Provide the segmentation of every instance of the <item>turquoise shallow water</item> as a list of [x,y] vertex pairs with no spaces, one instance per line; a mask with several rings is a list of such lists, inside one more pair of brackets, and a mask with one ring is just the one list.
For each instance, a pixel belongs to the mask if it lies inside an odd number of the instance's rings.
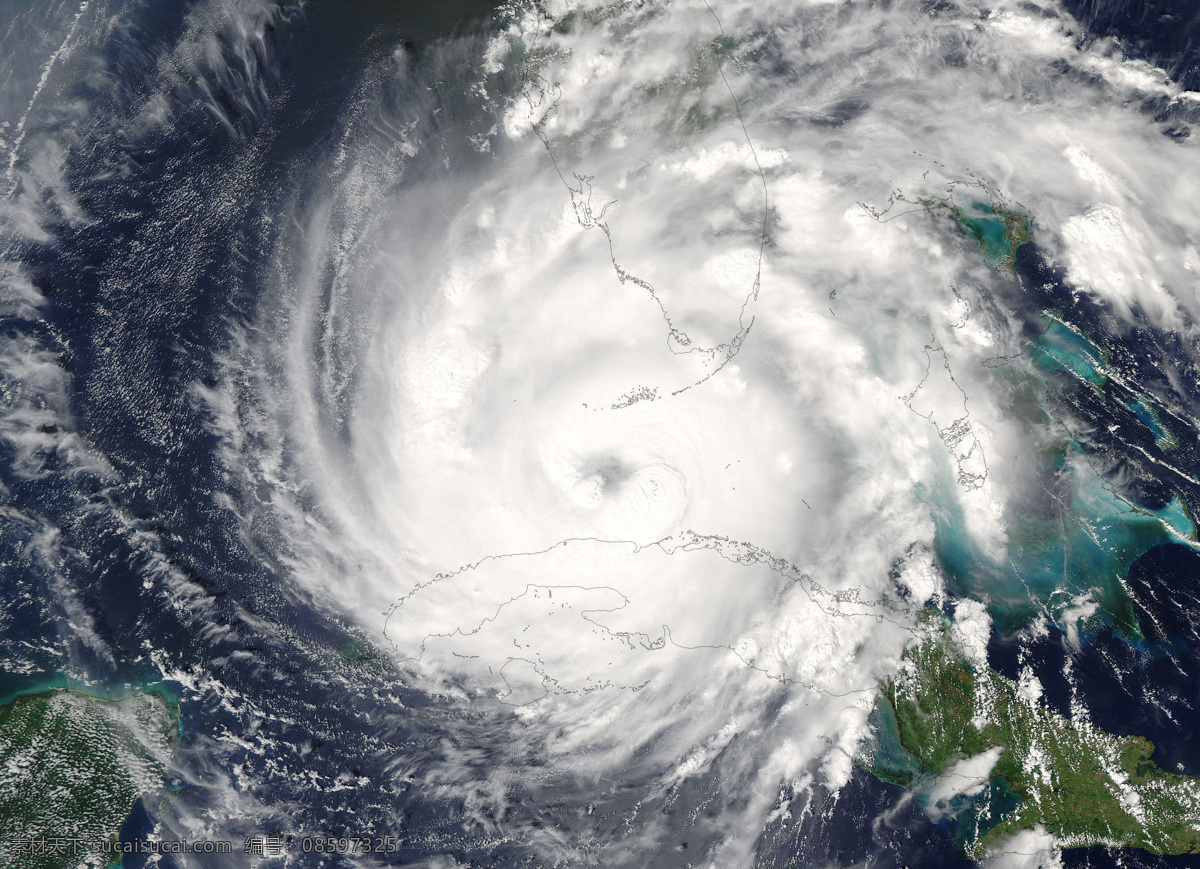
[[150,678],[130,683],[128,687],[117,685],[85,685],[62,674],[51,674],[34,682],[11,683],[0,696],[0,707],[8,705],[22,698],[59,690],[69,690],[104,700],[120,701],[133,695],[151,693],[160,697],[165,701],[175,715],[177,732],[181,735],[185,732],[184,718],[179,714],[180,698],[177,684]]
[[1157,544],[1195,540],[1195,528],[1178,496],[1158,512],[1132,506],[1095,474],[1082,473],[1075,479],[1069,502],[1061,514],[1046,518],[1017,517],[1010,522],[1006,559],[999,563],[987,557],[962,530],[963,517],[948,508],[938,517],[938,553],[953,593],[985,600],[1002,630],[1013,629],[1045,614],[1057,615],[1079,598],[1090,594],[1110,621],[1135,637],[1138,632],[1122,581],[1137,558]]
[[1120,402],[1122,407],[1134,416],[1154,435],[1156,444],[1161,450],[1175,449],[1179,443],[1177,437],[1162,421],[1151,400],[1146,395],[1136,395],[1132,399]]
[[975,239],[985,257],[993,267],[1006,257],[1011,255],[1010,244],[1006,236],[1006,224],[996,213],[994,208],[990,203],[974,202],[971,205],[956,212],[956,220],[965,231]]
[[1029,348],[1030,357],[1038,368],[1047,373],[1062,372],[1074,376],[1101,391],[1106,381],[1107,356],[1105,352],[1079,331],[1065,323],[1052,313],[1047,313],[1044,318],[1047,325],[1039,340]]
[[[1071,407],[1062,390],[1049,388],[1051,382],[1065,377],[1113,411],[1115,422],[1133,421],[1151,431],[1160,450],[1174,448],[1178,439],[1162,422],[1150,398],[1110,381],[1108,351],[1055,311],[1042,314],[1043,331],[1026,352],[1032,364],[1025,372],[1000,373],[1026,393],[1025,407],[1012,409],[1022,418],[1037,455],[1031,457],[1040,467],[1038,478],[1047,489],[1046,507],[1029,515],[1017,514],[1006,519],[1007,544],[999,562],[984,552],[965,530],[965,520],[954,497],[934,500],[938,554],[953,593],[987,601],[998,627],[1006,631],[1047,615],[1054,619],[1077,601],[1097,603],[1105,619],[1133,641],[1141,636],[1123,582],[1134,561],[1154,546],[1168,542],[1196,545],[1198,529],[1178,492],[1158,510],[1143,506],[1094,469],[1086,449],[1054,421]],[[1114,391],[1127,397],[1109,401]]]
[[[894,712],[888,703],[877,701],[870,716],[871,736],[864,753],[864,760],[872,773],[881,779],[913,790],[918,803],[926,805],[930,793],[921,786],[930,784],[938,777],[902,745]],[[977,840],[1019,805],[1020,799],[1002,776],[992,776],[981,792],[970,796],[958,795],[945,804],[934,807],[935,814],[944,815],[944,821],[959,848]]]
[[1000,776],[992,776],[981,793],[971,797],[958,797],[952,830],[957,844],[961,848],[969,843],[977,841],[1020,805],[1020,797],[1012,791],[1005,779]]
[[872,736],[864,756],[873,774],[884,780],[907,787],[929,772],[917,757],[903,747],[894,711],[888,703],[877,700],[869,718]]

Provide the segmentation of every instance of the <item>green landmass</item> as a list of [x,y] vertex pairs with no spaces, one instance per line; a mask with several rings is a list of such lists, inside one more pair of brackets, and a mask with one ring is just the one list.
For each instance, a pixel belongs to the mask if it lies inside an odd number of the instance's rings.
[[945,208],[949,211],[961,229],[973,238],[991,267],[1011,280],[1016,280],[1015,261],[1017,248],[1031,240],[1032,219],[1028,214],[994,199],[989,202],[974,200],[963,206],[948,198],[922,200],[922,204],[929,209]]
[[79,690],[59,689],[18,698],[0,709],[0,852],[11,869],[60,869],[83,866],[104,866],[112,862],[106,855],[75,853],[74,841],[90,846],[117,838],[137,799],[158,785],[178,741],[178,711],[171,701],[153,690],[117,700],[101,698]]
[[920,638],[906,651],[900,675],[886,685],[873,719],[878,734],[866,766],[880,778],[925,794],[960,762],[999,749],[998,756],[979,795],[940,809],[959,816],[959,843],[966,855],[975,859],[1001,852],[1005,841],[1018,832],[1042,826],[1065,848],[1099,845],[1137,848],[1160,854],[1200,853],[1200,779],[1164,772],[1150,758],[1154,745],[1140,737],[1118,738],[1097,729],[1084,720],[1064,717],[1041,703],[1036,694],[990,669],[975,667],[953,644],[950,622],[939,612],[930,609],[922,613]]
[[363,670],[377,674],[383,674],[391,671],[394,666],[392,660],[368,641],[361,639],[354,639],[342,648],[338,653],[338,662],[341,667],[348,670]]

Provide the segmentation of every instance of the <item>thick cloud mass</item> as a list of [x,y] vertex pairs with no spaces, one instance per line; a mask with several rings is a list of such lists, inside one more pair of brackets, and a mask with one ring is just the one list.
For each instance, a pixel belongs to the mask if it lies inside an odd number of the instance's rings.
[[[1122,61],[1102,44],[1079,50],[1064,15],[1023,4],[943,6],[677,3],[513,8],[488,42],[452,43],[417,62],[399,54],[385,65],[392,100],[367,92],[317,193],[294,206],[297,227],[278,254],[285,279],[250,351],[229,364],[278,370],[251,401],[269,407],[286,465],[312,508],[280,489],[271,510],[292,513],[296,579],[387,638],[399,660],[430,689],[486,709],[560,773],[603,778],[627,775],[635,758],[652,794],[725,758],[717,863],[746,862],[781,781],[816,780],[835,789],[848,778],[877,683],[894,669],[914,608],[940,588],[930,560],[937,511],[961,514],[963,534],[1002,563],[1008,513],[1024,491],[1030,432],[1006,413],[989,360],[1019,353],[1014,324],[992,298],[999,279],[952,225],[911,204],[927,197],[1019,203],[1037,217],[1036,240],[1059,255],[1072,281],[1120,314],[1178,326],[1194,303],[1192,149],[1162,136],[1137,103],[1188,99],[1146,65]],[[497,750],[490,762],[492,785],[525,774]],[[656,848],[663,830],[645,825],[623,847]],[[478,786],[452,767],[432,773],[443,788]],[[913,598],[896,597],[895,565]]]
[[[990,264],[946,206],[1009,208],[1033,215],[1033,242],[1114,329],[1172,330],[1190,343],[1197,303],[1200,159],[1190,139],[1164,135],[1195,115],[1194,97],[1145,62],[1123,59],[1116,43],[1078,41],[1075,22],[1054,3],[555,2],[503,6],[487,29],[373,55],[330,134],[280,170],[283,192],[255,219],[272,243],[223,322],[215,375],[176,378],[217,444],[221,478],[210,499],[245,548],[281,570],[279,582],[386,649],[405,687],[451,713],[438,754],[397,758],[387,774],[461,806],[467,825],[546,864],[636,866],[690,834],[710,866],[752,865],[763,829],[789,821],[792,795],[836,791],[851,780],[880,683],[895,673],[919,608],[946,595],[936,549],[947,533],[1001,574],[1014,560],[1013,522],[1055,495],[1033,455],[1064,436],[1064,424],[1038,411],[1013,265]],[[122,135],[145,149],[180,120],[170,106],[182,89],[234,142],[271,123],[268,33],[283,19],[273,6],[231,2],[198,7]],[[5,133],[11,194],[4,207],[21,244],[41,243],[49,225],[84,226],[53,156],[19,163],[24,117]],[[6,342],[4,375],[55,400],[10,404],[0,432],[32,468],[62,392],[51,350]],[[989,603],[1012,592],[998,586],[960,609],[969,647],[986,664]],[[4,308],[26,317],[45,301],[15,265]],[[230,192],[271,159],[286,131],[229,169]],[[172,252],[171,281],[195,280],[205,265]],[[233,191],[207,204],[214,227],[235,219]],[[521,799],[553,804],[554,823],[530,823]],[[77,462],[99,478],[116,472],[91,453]],[[1094,470],[1073,456],[1060,473],[1086,477]],[[192,199],[181,189],[168,213],[187,213]],[[687,822],[668,817],[676,799],[690,806]],[[1051,849],[1053,838],[1036,831],[1029,849]],[[76,49],[70,18],[61,63]],[[147,442],[173,443],[149,422]]]
[[[1179,326],[1194,303],[1192,149],[1164,137],[1137,104],[1189,98],[1144,64],[1121,61],[1104,43],[1078,49],[1065,15],[1024,4],[942,6],[676,3],[512,8],[487,44],[451,44],[418,62],[399,54],[386,68],[395,102],[363,97],[320,192],[296,208],[297,231],[278,254],[285,275],[258,351],[279,365],[263,394],[295,456],[286,460],[313,503],[293,529],[297,579],[385,635],[400,660],[432,689],[488,709],[542,751],[550,768],[588,777],[624,776],[636,764],[659,788],[704,771],[726,752],[718,864],[746,862],[781,781],[845,782],[879,680],[894,669],[914,608],[940,588],[930,560],[937,512],[961,515],[962,533],[1002,564],[1008,515],[1028,487],[1030,431],[1006,412],[1003,388],[984,361],[1020,353],[1015,325],[993,299],[998,278],[953,225],[912,204],[926,197],[1018,203],[1036,216],[1036,241],[1058,254],[1072,281],[1118,313]],[[630,834],[628,848],[655,847],[663,831],[652,824]],[[490,779],[524,775],[496,752]],[[441,768],[436,779],[448,788],[462,773]],[[913,597],[896,597],[895,565]]]

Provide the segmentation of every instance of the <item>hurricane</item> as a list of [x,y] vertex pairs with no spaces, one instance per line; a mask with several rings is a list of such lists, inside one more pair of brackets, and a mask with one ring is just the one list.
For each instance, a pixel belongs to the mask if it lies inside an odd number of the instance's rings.
[[17,866],[107,866],[180,866],[1020,867],[1185,866],[1200,852],[1199,655],[1200,160],[1191,132],[1200,117],[1186,7],[1138,18],[1133,3],[815,0],[512,0],[508,2],[14,1],[1,5],[0,578],[0,757],[0,847]]

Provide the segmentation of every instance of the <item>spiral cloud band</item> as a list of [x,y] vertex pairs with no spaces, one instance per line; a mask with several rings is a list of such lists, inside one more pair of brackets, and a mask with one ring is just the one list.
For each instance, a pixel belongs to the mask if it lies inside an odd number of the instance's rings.
[[[390,87],[420,96],[390,107],[364,96],[319,192],[297,206],[297,232],[281,251],[280,328],[265,323],[267,355],[283,353],[265,395],[323,522],[316,537],[308,509],[293,506],[297,579],[383,634],[399,661],[431,689],[492,710],[520,742],[537,741],[555,773],[603,780],[639,768],[659,794],[719,763],[725,766],[717,866],[746,863],[783,782],[843,786],[864,737],[875,687],[895,669],[917,607],[942,587],[932,560],[936,511],[961,513],[963,532],[996,561],[1005,560],[1006,517],[1028,487],[1030,432],[1013,419],[987,360],[1020,354],[1017,323],[1006,312],[995,269],[920,201],[941,197],[1019,202],[1037,216],[1077,284],[1126,315],[1134,307],[1170,327],[1185,310],[1163,287],[1188,285],[1189,257],[1154,255],[1195,209],[1185,181],[1152,155],[1176,148],[1135,109],[1135,93],[1187,99],[1147,68],[1071,42],[1068,18],[1015,4],[930,14],[910,7],[731,4],[680,3],[513,8],[475,57],[394,58],[385,65]],[[651,823],[620,848],[655,848],[663,831]],[[439,787],[479,787],[450,768],[438,770]],[[497,759],[489,788],[523,771]],[[1148,195],[1172,203],[1150,215],[1131,206]],[[1095,92],[1126,95],[1095,108]],[[912,596],[896,595],[897,565]],[[1047,76],[1061,62],[1080,74]]]
[[[139,159],[186,126],[171,102],[183,94],[230,143],[209,174],[163,198],[164,224],[183,226],[194,209],[225,246],[201,256],[205,236],[129,241],[129,259],[169,263],[152,280],[195,289],[193,319],[167,311],[172,358],[189,358],[211,313],[211,358],[156,381],[154,359],[135,349],[136,317],[94,343],[126,348],[120,379],[97,350],[93,383],[121,380],[129,391],[81,388],[97,407],[133,408],[141,459],[108,463],[100,446],[78,443],[49,347],[6,338],[0,362],[15,388],[0,426],[28,478],[56,451],[72,479],[132,479],[147,454],[188,462],[186,442],[212,445],[212,481],[194,485],[195,513],[224,534],[205,556],[215,565],[244,552],[246,590],[227,622],[198,624],[225,606],[170,525],[139,500],[168,497],[147,482],[136,498],[80,496],[136,546],[145,594],[163,595],[210,657],[193,667],[191,647],[143,656],[229,722],[203,737],[230,757],[296,718],[244,686],[291,670],[247,639],[288,607],[307,608],[372,649],[384,676],[327,690],[377,705],[353,726],[378,766],[330,760],[323,793],[370,786],[379,817],[429,832],[414,848],[433,860],[484,854],[497,865],[770,866],[763,844],[822,823],[868,764],[882,687],[900,676],[929,610],[944,610],[953,644],[979,673],[987,672],[994,624],[1044,638],[1052,623],[1077,650],[1081,629],[1106,613],[1138,549],[1117,526],[1192,547],[1190,469],[1175,453],[1193,389],[1200,161],[1183,131],[1198,111],[1195,95],[1109,38],[1081,39],[1077,22],[1055,2],[511,2],[481,25],[414,45],[378,30],[356,48],[350,96],[311,108],[329,127],[294,154],[285,129],[270,129],[290,74],[302,89],[323,73],[277,65],[284,32],[323,10],[233,0],[195,6],[173,50],[154,60],[154,92],[111,124],[131,144],[123,168],[94,167],[88,185],[137,174]],[[122,34],[82,6],[17,125],[7,129],[10,234],[26,247],[85,230],[101,197],[73,199],[68,157],[26,161],[19,150],[66,134],[36,124],[41,89],[83,52],[84,33]],[[1082,447],[1114,432],[1055,393],[1052,366],[1154,431],[1137,460],[1167,481],[1140,502],[1123,494],[1135,471]],[[1173,336],[1176,359],[1151,391],[1038,293],[1062,286],[1113,335]],[[989,748],[927,782],[921,811],[936,820],[950,801],[983,790],[1001,753]],[[227,776],[228,816],[286,818],[259,786],[287,764],[241,762]],[[990,854],[1000,865],[1052,865],[1062,841],[1038,826]],[[31,320],[53,295],[15,264],[6,273],[5,315]],[[88,660],[118,668],[119,647],[80,602],[71,612]],[[146,274],[82,264],[112,308]],[[457,813],[452,835],[402,801],[415,791]],[[300,770],[325,739],[275,735]],[[172,823],[195,834],[216,823],[185,799]],[[202,417],[203,439],[154,421],[187,412]],[[160,418],[136,389],[146,380],[163,393]],[[218,788],[208,768],[184,775],[191,787]],[[207,309],[206,269],[225,282]],[[1094,544],[1122,571],[1077,553]]]
[[[514,9],[466,72],[447,58],[391,61],[392,87],[427,91],[438,124],[368,103],[351,124],[327,185],[298,215],[305,252],[280,291],[286,352],[274,395],[328,528],[314,545],[309,524],[296,526],[299,578],[383,632],[402,663],[464,703],[515,707],[511,727],[538,735],[555,769],[602,778],[639,761],[666,788],[744,743],[724,799],[737,806],[718,864],[746,861],[780,783],[812,775],[836,790],[865,734],[873,688],[895,668],[915,606],[897,599],[892,577],[899,563],[918,605],[941,587],[930,559],[937,511],[955,510],[978,547],[1004,561],[1006,515],[1024,494],[1030,433],[1010,418],[987,360],[1019,354],[1016,325],[996,294],[997,277],[967,241],[912,202],[945,195],[1019,202],[1037,215],[1079,285],[1126,314],[1132,306],[1171,325],[1183,311],[1162,287],[1189,284],[1187,256],[1154,256],[1194,207],[1185,182],[1152,155],[1175,148],[1130,103],[1136,93],[1186,99],[1146,67],[1073,44],[1065,17],[1014,5],[930,15],[913,8],[722,4],[685,3]],[[1151,215],[1129,207],[1147,195],[1173,203]],[[1129,95],[1096,110],[1095,92]],[[1082,72],[1048,77],[1047,67],[1063,62]],[[522,774],[497,763],[496,778]]]

